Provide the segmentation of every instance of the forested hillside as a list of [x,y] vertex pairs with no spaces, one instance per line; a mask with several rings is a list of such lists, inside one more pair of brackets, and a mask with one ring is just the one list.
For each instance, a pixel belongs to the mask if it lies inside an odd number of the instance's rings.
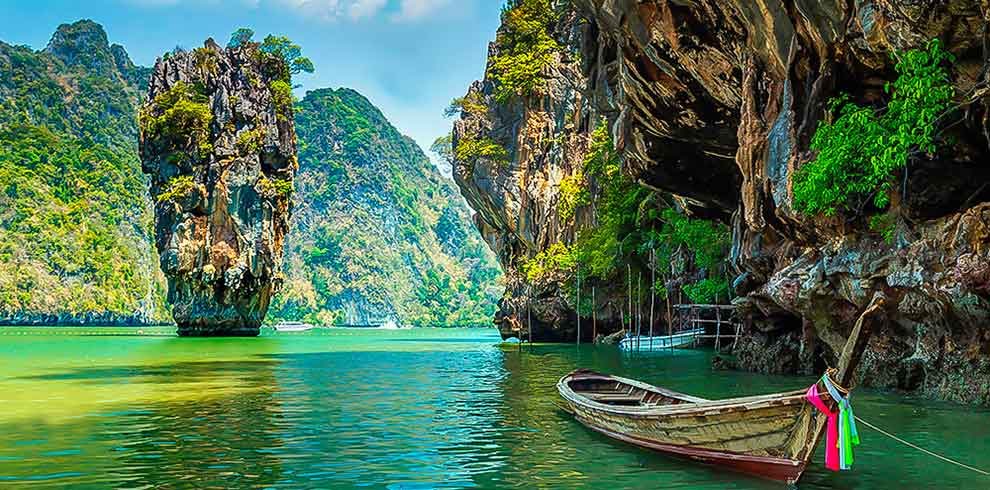
[[[152,205],[138,157],[138,113],[151,70],[134,65],[121,45],[110,45],[102,26],[89,20],[59,27],[45,50],[0,44],[0,324],[141,324],[173,321],[165,305],[165,283],[152,242]],[[305,319],[320,324],[397,322],[412,325],[489,324],[500,292],[495,283],[500,274],[493,257],[472,225],[469,210],[450,182],[441,176],[413,140],[400,134],[368,100],[350,89],[313,91],[298,103],[296,112],[300,168],[293,197],[295,210],[287,243],[287,280],[269,315],[269,321]]]
[[149,70],[134,65],[121,45],[110,46],[103,28],[89,20],[61,26],[43,51],[0,43],[0,258],[0,321],[22,323],[142,323],[168,321],[163,304],[163,282],[151,242],[151,207],[137,157],[137,107]]
[[296,127],[300,143],[300,167],[296,183],[295,206],[286,259],[288,278],[269,318],[304,319],[320,323],[378,324],[390,321],[413,325],[489,325],[500,290],[495,283],[500,274],[493,257],[470,222],[469,210],[449,180],[444,179],[413,140],[399,133],[367,99],[351,89],[310,91],[296,107]]

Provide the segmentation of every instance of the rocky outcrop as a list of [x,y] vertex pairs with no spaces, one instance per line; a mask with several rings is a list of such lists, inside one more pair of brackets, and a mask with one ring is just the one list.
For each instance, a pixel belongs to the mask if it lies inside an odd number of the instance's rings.
[[[889,325],[875,336],[861,366],[861,380],[874,386],[895,387],[965,402],[990,403],[990,340],[986,220],[990,189],[986,35],[989,14],[986,2],[955,0],[944,2],[735,0],[684,2],[661,0],[573,0],[578,15],[586,21],[570,44],[580,52],[582,77],[554,77],[554,83],[579,83],[573,95],[552,92],[537,101],[516,101],[493,127],[520,128],[535,104],[588,103],[588,110],[607,115],[627,172],[646,186],[673,194],[689,213],[720,219],[732,225],[736,302],[750,326],[738,356],[742,368],[781,372],[811,372],[833,362],[858,313],[878,290],[889,298]],[[891,53],[921,47],[934,38],[940,38],[955,57],[951,75],[957,96],[953,120],[942,125],[943,149],[934,155],[921,155],[894,177],[900,184],[892,197],[896,228],[891,242],[870,231],[863,217],[826,218],[802,215],[793,209],[794,173],[815,156],[808,147],[830,98],[845,93],[861,104],[884,104],[884,84],[896,77]],[[552,191],[534,194],[523,178],[534,174],[522,164],[555,155],[552,144],[534,154],[513,150],[515,171],[500,177],[476,168],[460,178],[466,195],[481,215],[478,224],[507,264],[547,244],[528,237],[553,228],[554,214],[538,211],[553,203]],[[524,147],[526,132],[509,129],[509,139]],[[537,189],[554,186],[553,179],[543,179]]]
[[[533,339],[552,341],[573,340],[577,334],[573,298],[566,298],[555,281],[528,282],[521,269],[522,264],[553,244],[573,240],[577,224],[588,224],[593,218],[589,209],[577,209],[575,219],[562,219],[559,210],[561,180],[581,167],[594,127],[603,114],[597,111],[585,92],[590,83],[581,71],[578,50],[589,26],[580,24],[572,11],[557,23],[555,31],[565,49],[558,53],[548,69],[548,83],[542,93],[501,102],[496,101],[495,83],[488,77],[473,84],[465,98],[468,102],[454,125],[453,144],[455,148],[467,141],[487,139],[506,151],[505,155],[485,156],[455,162],[453,176],[470,206],[476,211],[475,223],[485,240],[497,255],[505,273],[506,291],[494,320],[504,337],[525,338],[532,323]],[[606,325],[618,322],[618,307],[612,308],[603,289],[598,298],[602,306],[599,316],[604,331],[612,331]],[[491,43],[488,59],[493,59],[499,51],[498,43]],[[588,341],[592,340],[590,328],[584,330]]]
[[180,335],[256,335],[274,294],[282,280],[283,241],[288,229],[294,174],[298,166],[288,71],[282,59],[262,53],[253,42],[237,48],[222,49],[209,39],[201,49],[173,53],[157,62],[152,75],[147,102],[141,114],[141,154],[143,171],[151,176],[150,191],[156,202],[156,241],[162,269],[168,280],[168,297]]

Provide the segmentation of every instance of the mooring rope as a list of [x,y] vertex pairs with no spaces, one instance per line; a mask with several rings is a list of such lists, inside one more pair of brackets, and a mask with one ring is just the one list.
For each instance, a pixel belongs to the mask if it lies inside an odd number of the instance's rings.
[[898,442],[922,452],[935,457],[944,461],[972,471],[986,476],[990,476],[990,472],[985,471],[965,464],[935,453],[904,440],[864,420],[858,416],[855,416],[856,421]]

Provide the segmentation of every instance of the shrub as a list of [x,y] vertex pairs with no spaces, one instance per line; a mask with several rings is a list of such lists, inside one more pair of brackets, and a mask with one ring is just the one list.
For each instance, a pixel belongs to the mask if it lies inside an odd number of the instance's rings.
[[461,113],[465,113],[476,116],[483,116],[487,113],[488,109],[480,94],[476,92],[469,92],[467,95],[453,99],[444,112],[445,117],[452,117]]
[[533,258],[525,262],[522,266],[522,270],[526,275],[529,281],[534,282],[548,277],[553,274],[561,272],[565,272],[573,270],[577,263],[574,249],[562,243],[559,242],[552,245],[548,248],[540,252]]
[[483,137],[481,138],[464,138],[458,141],[454,149],[454,156],[458,161],[465,162],[473,160],[482,157],[505,162],[508,158],[508,151],[489,138]]
[[293,191],[293,183],[290,179],[274,178],[270,178],[261,176],[254,187],[260,196],[269,198],[282,197],[286,197],[291,195]]
[[275,80],[270,85],[272,95],[276,111],[276,114],[279,120],[287,120],[292,114],[292,107],[294,102],[292,92],[291,85],[283,80]]
[[562,220],[569,220],[574,217],[575,212],[577,208],[591,203],[589,190],[583,172],[580,170],[572,174],[565,176],[561,181],[559,186],[560,196],[558,204],[558,212]]
[[253,129],[241,132],[237,138],[237,146],[242,154],[254,154],[260,152],[264,141],[265,131],[265,127],[258,127]]
[[858,214],[867,203],[884,210],[889,204],[889,191],[893,188],[893,174],[906,166],[915,154],[936,152],[939,121],[949,108],[954,94],[946,65],[954,61],[953,56],[944,50],[940,41],[935,38],[924,48],[895,55],[898,80],[885,86],[885,90],[892,97],[884,111],[857,105],[846,95],[830,100],[828,110],[837,116],[834,121],[821,124],[812,139],[811,149],[818,152],[816,158],[801,168],[794,178],[794,205],[797,210],[809,214],[832,216],[841,210]]
[[202,87],[179,81],[170,89],[158,95],[140,114],[140,125],[145,137],[152,139],[163,139],[188,147],[194,145],[199,149],[200,158],[205,158],[212,150],[210,139],[210,126],[213,120],[207,97],[202,93]]
[[167,184],[164,189],[157,197],[157,202],[175,202],[179,199],[187,196],[195,189],[196,185],[192,176],[183,175],[172,178]]
[[729,285],[727,280],[723,278],[706,278],[696,283],[683,285],[682,290],[690,299],[694,304],[710,304],[717,303],[718,299],[724,296],[728,299],[729,293]]

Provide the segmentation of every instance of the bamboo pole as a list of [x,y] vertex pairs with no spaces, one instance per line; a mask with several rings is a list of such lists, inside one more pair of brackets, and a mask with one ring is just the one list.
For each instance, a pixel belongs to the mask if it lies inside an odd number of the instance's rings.
[[532,294],[532,284],[529,285],[529,290],[527,306],[528,335],[528,341],[530,345],[533,343],[532,338],[532,323],[531,314],[533,297]]
[[721,320],[720,309],[716,308],[716,330],[715,345],[715,349],[716,353],[720,353],[720,336]]
[[597,326],[596,315],[597,309],[595,299],[595,285],[592,288],[592,305],[593,327],[593,339],[597,340]]
[[576,341],[577,345],[581,345],[581,314],[580,291],[580,281],[581,277],[580,272],[580,265],[578,265],[577,272],[577,290],[576,294],[577,298],[577,305],[576,309],[577,319],[577,339]]
[[629,332],[632,333],[632,292],[631,269],[631,265],[627,263],[628,294],[628,314],[627,318],[629,321]]
[[650,345],[649,350],[653,352],[654,322],[655,291],[655,271],[656,267],[655,258],[655,250],[651,250],[651,282],[649,286],[651,291],[650,314],[650,323],[649,327]]
[[637,279],[636,280],[636,350],[640,350],[643,339],[643,273],[641,270]]

